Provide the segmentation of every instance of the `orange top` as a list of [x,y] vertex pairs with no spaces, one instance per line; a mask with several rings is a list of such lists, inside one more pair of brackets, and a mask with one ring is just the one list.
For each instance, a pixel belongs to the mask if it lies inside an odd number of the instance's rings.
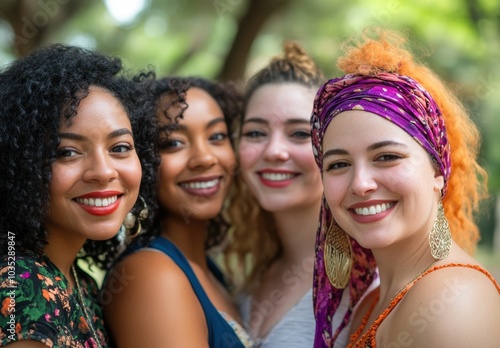
[[483,273],[492,281],[499,293],[500,293],[500,286],[489,272],[477,265],[465,264],[451,263],[446,265],[436,266],[430,268],[404,287],[391,301],[387,308],[384,311],[374,322],[370,328],[360,337],[374,308],[374,307],[380,297],[377,295],[372,305],[364,317],[360,326],[351,336],[347,348],[376,348],[376,332],[381,324],[416,282],[426,275],[436,270],[448,267],[466,267],[474,269]]

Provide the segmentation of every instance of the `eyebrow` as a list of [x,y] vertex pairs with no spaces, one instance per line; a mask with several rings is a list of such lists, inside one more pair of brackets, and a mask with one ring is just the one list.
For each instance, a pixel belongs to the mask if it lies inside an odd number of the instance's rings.
[[[249,123],[257,123],[266,125],[270,122],[266,119],[257,117],[253,117],[244,120],[244,124]],[[310,121],[306,119],[296,118],[292,118],[294,119],[287,119],[284,123],[286,124],[284,125],[295,124],[310,124]]]
[[214,119],[209,122],[208,123],[206,127],[207,129],[217,124],[223,122],[221,123],[225,123],[225,121],[224,117],[219,117],[215,119]]
[[[375,143],[367,147],[367,151],[372,151],[383,147],[390,146],[399,146],[406,147],[406,145],[405,144],[394,141],[389,140],[387,141],[383,141]],[[323,154],[323,158],[334,155],[347,155],[348,151],[344,149],[331,149],[327,151]]]
[[[224,117],[218,117],[208,122],[205,128],[208,129],[212,127],[217,124],[221,123],[225,123],[225,121]],[[187,131],[187,127],[185,125],[178,123],[180,124],[174,124],[176,125],[171,124],[172,126],[172,130],[175,131]]]
[[[82,135],[74,133],[59,133],[60,138],[62,139],[66,139],[78,141],[88,141],[88,138]],[[132,134],[130,130],[126,128],[122,128],[115,130],[108,134],[107,138],[110,139],[124,135],[128,135],[127,134],[132,136]]]

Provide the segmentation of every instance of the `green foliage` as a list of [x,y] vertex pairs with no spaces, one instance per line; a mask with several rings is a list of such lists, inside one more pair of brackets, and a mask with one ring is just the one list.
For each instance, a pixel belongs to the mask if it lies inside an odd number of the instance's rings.
[[[264,65],[273,56],[279,53],[283,39],[296,39],[311,53],[328,77],[338,76],[336,61],[341,52],[341,42],[368,26],[380,26],[406,31],[415,45],[412,49],[438,74],[453,85],[482,130],[484,140],[481,156],[490,176],[489,186],[493,194],[500,192],[500,68],[496,60],[500,55],[500,3],[495,0],[352,0],[348,1],[318,0],[290,0],[289,5],[274,15],[263,25],[253,43],[246,69],[247,76]],[[149,65],[154,66],[159,75],[177,74],[215,77],[225,62],[225,58],[238,27],[238,19],[255,0],[146,0],[146,6],[130,24],[120,24],[109,14],[103,1],[91,1],[78,13],[50,32],[46,41],[71,43],[85,45],[124,57],[128,66],[134,69],[142,69]],[[8,38],[11,34],[8,22],[0,20],[0,65],[14,58]],[[9,1],[0,4],[0,17],[4,8]]]

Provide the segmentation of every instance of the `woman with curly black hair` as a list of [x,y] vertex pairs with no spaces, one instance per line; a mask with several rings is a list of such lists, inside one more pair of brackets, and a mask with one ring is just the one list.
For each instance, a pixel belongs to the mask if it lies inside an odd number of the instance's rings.
[[[252,344],[238,322],[239,315],[229,295],[221,272],[207,256],[207,250],[220,244],[224,238],[228,225],[220,214],[234,174],[235,157],[231,139],[232,122],[240,112],[241,96],[232,85],[215,83],[199,78],[168,78],[157,81],[156,90],[158,103],[155,117],[159,121],[160,134],[158,139],[161,161],[157,191],[160,209],[154,213],[156,226],[145,234],[154,238],[145,246],[131,248],[113,270],[105,283],[103,293],[108,295],[103,300],[105,316],[113,338],[119,348],[144,346],[151,347],[248,347]],[[117,274],[126,274],[128,282],[117,290]]]
[[[107,267],[119,251],[120,242],[116,235],[129,211],[143,211],[145,203],[154,209],[155,197],[145,184],[142,193],[143,199],[137,200],[141,182],[154,182],[157,162],[154,151],[156,130],[155,123],[148,116],[154,106],[152,97],[146,93],[150,74],[143,73],[132,79],[123,75],[121,60],[76,47],[53,44],[16,61],[0,73],[0,242],[1,248],[0,271],[2,278],[0,286],[0,346],[48,347],[106,347],[108,340],[97,299],[97,286],[93,279],[77,266],[76,258],[83,258],[100,268]],[[148,227],[152,218],[135,221],[129,230]]]

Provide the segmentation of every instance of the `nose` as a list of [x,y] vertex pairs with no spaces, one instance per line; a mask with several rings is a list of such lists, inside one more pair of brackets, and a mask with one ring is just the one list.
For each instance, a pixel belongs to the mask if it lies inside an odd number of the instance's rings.
[[378,186],[374,176],[374,174],[370,168],[363,166],[355,166],[353,171],[353,175],[351,183],[351,189],[352,193],[358,196],[365,196],[370,193],[376,190]]
[[115,167],[112,159],[107,151],[103,150],[95,153],[94,155],[88,157],[85,171],[83,176],[83,180],[89,182],[94,182],[105,183],[110,182],[116,179],[118,175],[118,173]]
[[188,162],[188,166],[190,169],[205,168],[209,168],[217,163],[217,158],[210,147],[210,145],[203,142],[198,142],[193,144],[191,154]]
[[270,162],[278,161],[279,162],[283,162],[287,161],[290,157],[288,146],[285,140],[281,134],[274,133],[271,137],[264,151],[263,158]]

